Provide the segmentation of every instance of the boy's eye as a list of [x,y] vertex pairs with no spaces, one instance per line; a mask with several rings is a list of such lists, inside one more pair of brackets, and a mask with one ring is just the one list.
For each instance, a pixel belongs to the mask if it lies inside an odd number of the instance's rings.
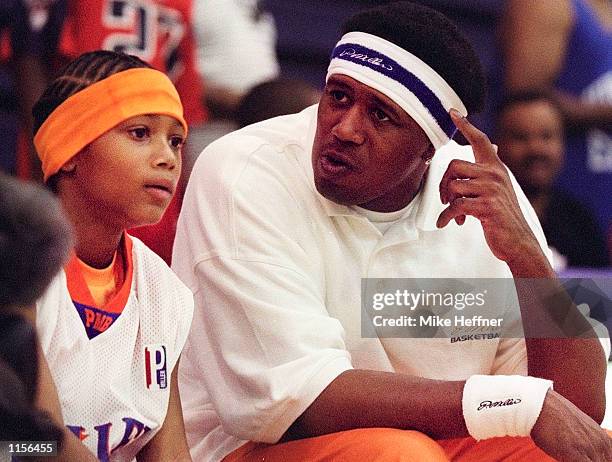
[[184,139],[182,137],[178,136],[172,136],[170,139],[170,144],[172,148],[178,149],[182,147],[184,143]]
[[143,139],[148,136],[149,132],[148,128],[144,127],[137,127],[130,130],[129,131],[132,136],[137,139]]
[[385,121],[390,120],[390,119],[387,114],[383,111],[379,109],[375,109],[373,112],[374,117],[379,121]]

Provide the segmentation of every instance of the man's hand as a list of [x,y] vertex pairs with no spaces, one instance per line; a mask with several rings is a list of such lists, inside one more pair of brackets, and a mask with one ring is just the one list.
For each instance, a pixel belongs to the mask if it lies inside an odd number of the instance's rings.
[[531,437],[536,444],[549,455],[561,462],[569,462],[596,461],[606,462],[612,460],[612,440],[608,434],[597,425],[594,421],[561,395],[549,389],[546,396],[542,410],[531,432]]
[[[525,331],[529,375],[552,380],[560,393],[594,419],[602,419],[605,406],[605,360],[599,340],[570,300],[565,303],[558,303],[560,294],[564,291],[522,212],[507,169],[497,156],[495,147],[484,134],[454,110],[449,112],[457,127],[472,146],[476,163],[459,160],[451,161],[440,183],[440,193],[442,202],[449,205],[439,216],[437,226],[444,227],[454,218],[458,224],[463,224],[466,215],[471,215],[480,220],[488,246],[496,257],[506,262],[515,280],[522,321]],[[563,324],[572,319],[577,319],[575,332],[580,333],[584,340],[564,338],[567,334]]]
[[454,159],[449,165],[440,183],[440,194],[442,203],[450,205],[440,215],[436,224],[440,229],[454,219],[460,225],[464,223],[466,215],[471,215],[480,220],[488,245],[495,256],[509,264],[513,260],[522,259],[545,258],[536,239],[522,213],[507,170],[496,154],[497,148],[490,141],[487,136],[456,111],[451,109],[450,114],[455,124],[472,146],[476,163]]

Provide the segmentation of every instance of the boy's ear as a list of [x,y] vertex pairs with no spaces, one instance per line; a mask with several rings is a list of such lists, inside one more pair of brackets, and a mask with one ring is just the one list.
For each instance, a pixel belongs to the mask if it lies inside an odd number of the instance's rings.
[[86,146],[85,148],[80,151],[66,162],[60,169],[61,172],[67,173],[71,173],[75,171],[80,157],[87,148]]
[[77,163],[75,157],[77,156],[74,156],[74,157],[67,161],[60,169],[61,172],[68,173],[74,172]]
[[89,149],[89,145],[87,145],[73,156],[67,160],[65,164],[60,167],[60,172],[69,173],[74,173],[79,162],[79,160],[83,155],[87,155],[87,150]]

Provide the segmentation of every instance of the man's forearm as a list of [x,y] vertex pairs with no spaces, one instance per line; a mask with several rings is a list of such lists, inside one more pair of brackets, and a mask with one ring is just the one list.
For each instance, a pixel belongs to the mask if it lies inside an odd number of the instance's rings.
[[606,366],[603,349],[590,324],[580,313],[557,279],[544,256],[533,255],[520,261],[507,262],[514,276],[526,340],[529,375],[552,380],[556,390],[572,402],[584,412],[598,422],[602,421],[605,410],[605,380]]
[[554,339],[527,339],[528,371],[530,376],[545,378],[554,381],[554,389],[574,404],[598,423],[602,422],[605,412],[605,384],[606,364],[602,359],[604,355],[600,342],[596,339],[552,338]]
[[365,370],[349,370],[338,376],[294,423],[284,435],[283,440],[289,440],[315,436],[352,429],[382,427],[417,430],[433,438],[448,438],[469,436],[462,412],[462,395],[465,381],[444,381],[425,379],[402,374]]

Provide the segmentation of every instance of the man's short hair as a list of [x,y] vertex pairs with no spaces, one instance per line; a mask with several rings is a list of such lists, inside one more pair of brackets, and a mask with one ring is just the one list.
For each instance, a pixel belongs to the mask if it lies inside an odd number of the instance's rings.
[[408,2],[402,1],[358,12],[345,23],[342,29],[343,34],[356,31],[372,34],[391,42],[418,57],[436,71],[454,90],[461,99],[470,113],[477,112],[484,108],[486,81],[480,61],[469,42],[452,22],[444,15],[428,7]]
[[7,176],[0,173],[0,309],[4,307],[19,307],[31,305],[39,298],[53,277],[60,269],[68,255],[72,244],[71,230],[62,212],[58,201],[42,186],[26,183]]

